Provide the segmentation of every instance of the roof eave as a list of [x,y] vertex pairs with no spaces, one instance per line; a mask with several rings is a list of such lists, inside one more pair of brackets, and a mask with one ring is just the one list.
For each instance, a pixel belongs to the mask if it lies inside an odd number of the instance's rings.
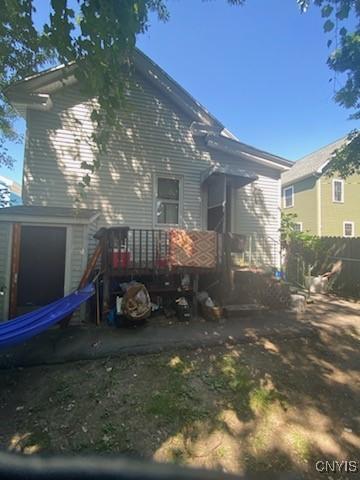
[[287,186],[292,185],[308,178],[315,177],[320,177],[322,174],[322,172],[321,172],[315,171],[317,172],[313,172],[306,174],[303,175],[291,180],[285,181],[281,180],[283,181],[281,182],[283,187]]
[[280,171],[284,172],[290,169],[290,162],[262,151],[233,140],[226,138],[220,138],[219,136],[211,135],[207,135],[205,138],[206,145],[214,149],[233,155],[244,158]]

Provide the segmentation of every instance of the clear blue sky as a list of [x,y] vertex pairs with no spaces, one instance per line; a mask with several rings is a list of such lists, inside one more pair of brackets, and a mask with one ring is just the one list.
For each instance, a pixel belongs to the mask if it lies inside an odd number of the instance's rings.
[[[165,24],[152,17],[149,31],[138,38],[138,46],[185,88],[242,141],[287,158],[294,160],[344,135],[356,126],[355,122],[347,120],[349,112],[341,108],[333,102],[333,82],[329,83],[332,74],[325,63],[329,52],[326,44],[327,38],[322,29],[323,20],[317,7],[312,7],[307,14],[301,15],[294,0],[248,0],[244,7],[229,6],[225,0],[169,0],[170,20]],[[18,158],[14,171],[1,168],[0,173],[21,181],[22,173],[23,145],[11,145],[10,150]],[[39,2],[39,17],[46,14],[49,8],[45,2]],[[24,121],[19,121],[19,128],[24,130]]]

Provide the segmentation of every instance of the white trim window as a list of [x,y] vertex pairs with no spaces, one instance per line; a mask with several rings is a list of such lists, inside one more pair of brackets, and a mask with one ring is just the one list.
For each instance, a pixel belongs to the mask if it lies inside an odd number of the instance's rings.
[[154,194],[155,217],[154,219],[155,225],[160,226],[169,225],[178,226],[181,224],[182,210],[182,177],[177,177],[162,175],[156,175],[154,188],[155,196]]
[[350,237],[354,237],[355,235],[355,226],[353,221],[344,221],[343,224],[343,236],[348,238]]
[[294,206],[294,187],[293,185],[285,188],[284,187],[283,196],[284,208],[289,208]]
[[332,182],[332,199],[333,203],[344,203],[344,180],[340,179],[333,179]]
[[298,233],[299,233],[303,231],[303,223],[301,222],[295,222],[294,225],[294,231]]

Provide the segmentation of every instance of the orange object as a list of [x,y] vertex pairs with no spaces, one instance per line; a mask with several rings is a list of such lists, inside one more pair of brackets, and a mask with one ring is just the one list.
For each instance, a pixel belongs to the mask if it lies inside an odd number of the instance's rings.
[[169,234],[170,244],[169,262],[171,266],[206,268],[212,269],[216,268],[217,262],[217,233],[213,231],[204,231],[186,230],[172,229]]

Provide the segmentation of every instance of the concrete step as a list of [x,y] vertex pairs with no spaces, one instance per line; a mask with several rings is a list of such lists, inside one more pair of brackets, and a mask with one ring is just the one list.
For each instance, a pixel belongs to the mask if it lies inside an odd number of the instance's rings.
[[257,304],[230,304],[224,306],[223,309],[225,314],[228,318],[240,316],[244,316],[255,315],[261,313],[268,310],[268,308]]

